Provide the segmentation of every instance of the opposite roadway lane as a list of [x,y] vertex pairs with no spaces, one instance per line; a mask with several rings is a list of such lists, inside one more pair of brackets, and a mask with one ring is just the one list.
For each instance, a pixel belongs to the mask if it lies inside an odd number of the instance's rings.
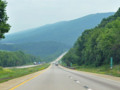
[[53,63],[50,68],[46,71],[38,76],[27,82],[12,90],[120,90],[120,82],[115,81],[107,79],[93,75],[80,72],[73,70],[67,69],[60,66],[55,66]]

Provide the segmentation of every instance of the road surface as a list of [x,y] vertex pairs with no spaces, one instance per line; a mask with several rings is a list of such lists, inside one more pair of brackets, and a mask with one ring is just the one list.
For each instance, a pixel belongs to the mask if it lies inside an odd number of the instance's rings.
[[120,82],[107,79],[93,75],[84,73],[85,72],[79,72],[74,70],[66,69],[60,66],[55,66],[53,63],[52,66],[47,70],[43,73],[42,73],[38,76],[30,80],[25,82],[26,83],[23,83],[12,89],[9,90],[120,90]]
[[34,67],[39,65],[43,65],[42,64],[39,64],[35,65],[27,65],[21,66],[9,67],[3,67],[6,68],[10,69],[15,68],[19,68],[17,69],[23,68],[27,68]]

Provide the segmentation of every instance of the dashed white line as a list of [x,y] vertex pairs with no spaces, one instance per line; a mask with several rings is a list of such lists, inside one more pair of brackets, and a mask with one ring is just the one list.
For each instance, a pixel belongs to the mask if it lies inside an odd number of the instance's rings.
[[[75,80],[74,80],[78,85],[80,82],[81,81]],[[91,89],[86,86],[83,87],[86,88],[88,90],[93,90]],[[72,76],[67,76],[71,79],[72,79]]]
[[75,82],[79,84],[80,82],[78,80],[74,80]]
[[71,78],[73,77],[69,76],[70,79],[73,79]]
[[93,89],[89,89],[87,90],[91,90]]
[[87,86],[84,86],[84,88],[86,88],[88,90],[93,90]]
[[81,83],[78,81],[76,81],[76,83]]

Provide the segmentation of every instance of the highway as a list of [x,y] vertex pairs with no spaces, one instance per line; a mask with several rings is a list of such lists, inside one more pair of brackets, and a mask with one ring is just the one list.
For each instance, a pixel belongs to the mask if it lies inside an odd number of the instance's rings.
[[87,73],[77,71],[64,68],[60,66],[56,66],[53,64],[52,63],[51,67],[44,72],[42,73],[38,76],[28,81],[23,84],[18,85],[16,88],[12,89],[9,90],[120,90],[120,82],[116,81],[101,77],[95,76],[96,75],[86,74]]
[[[23,65],[25,66],[21,66],[9,67],[3,67],[6,68],[10,69],[15,68],[19,68],[17,69],[24,68],[28,68],[38,66],[38,65]],[[42,64],[38,64],[40,65]]]

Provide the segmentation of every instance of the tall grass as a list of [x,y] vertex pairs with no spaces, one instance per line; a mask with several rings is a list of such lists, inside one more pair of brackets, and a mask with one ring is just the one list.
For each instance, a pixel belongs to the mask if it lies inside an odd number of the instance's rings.
[[19,69],[15,68],[11,69],[2,69],[4,68],[0,67],[0,83],[3,82],[7,81],[11,79],[15,78],[29,74],[42,70],[48,67],[50,65],[48,64],[42,64],[44,65],[40,65],[35,67],[25,68]]
[[2,66],[1,68],[0,66],[0,71],[3,70]]

